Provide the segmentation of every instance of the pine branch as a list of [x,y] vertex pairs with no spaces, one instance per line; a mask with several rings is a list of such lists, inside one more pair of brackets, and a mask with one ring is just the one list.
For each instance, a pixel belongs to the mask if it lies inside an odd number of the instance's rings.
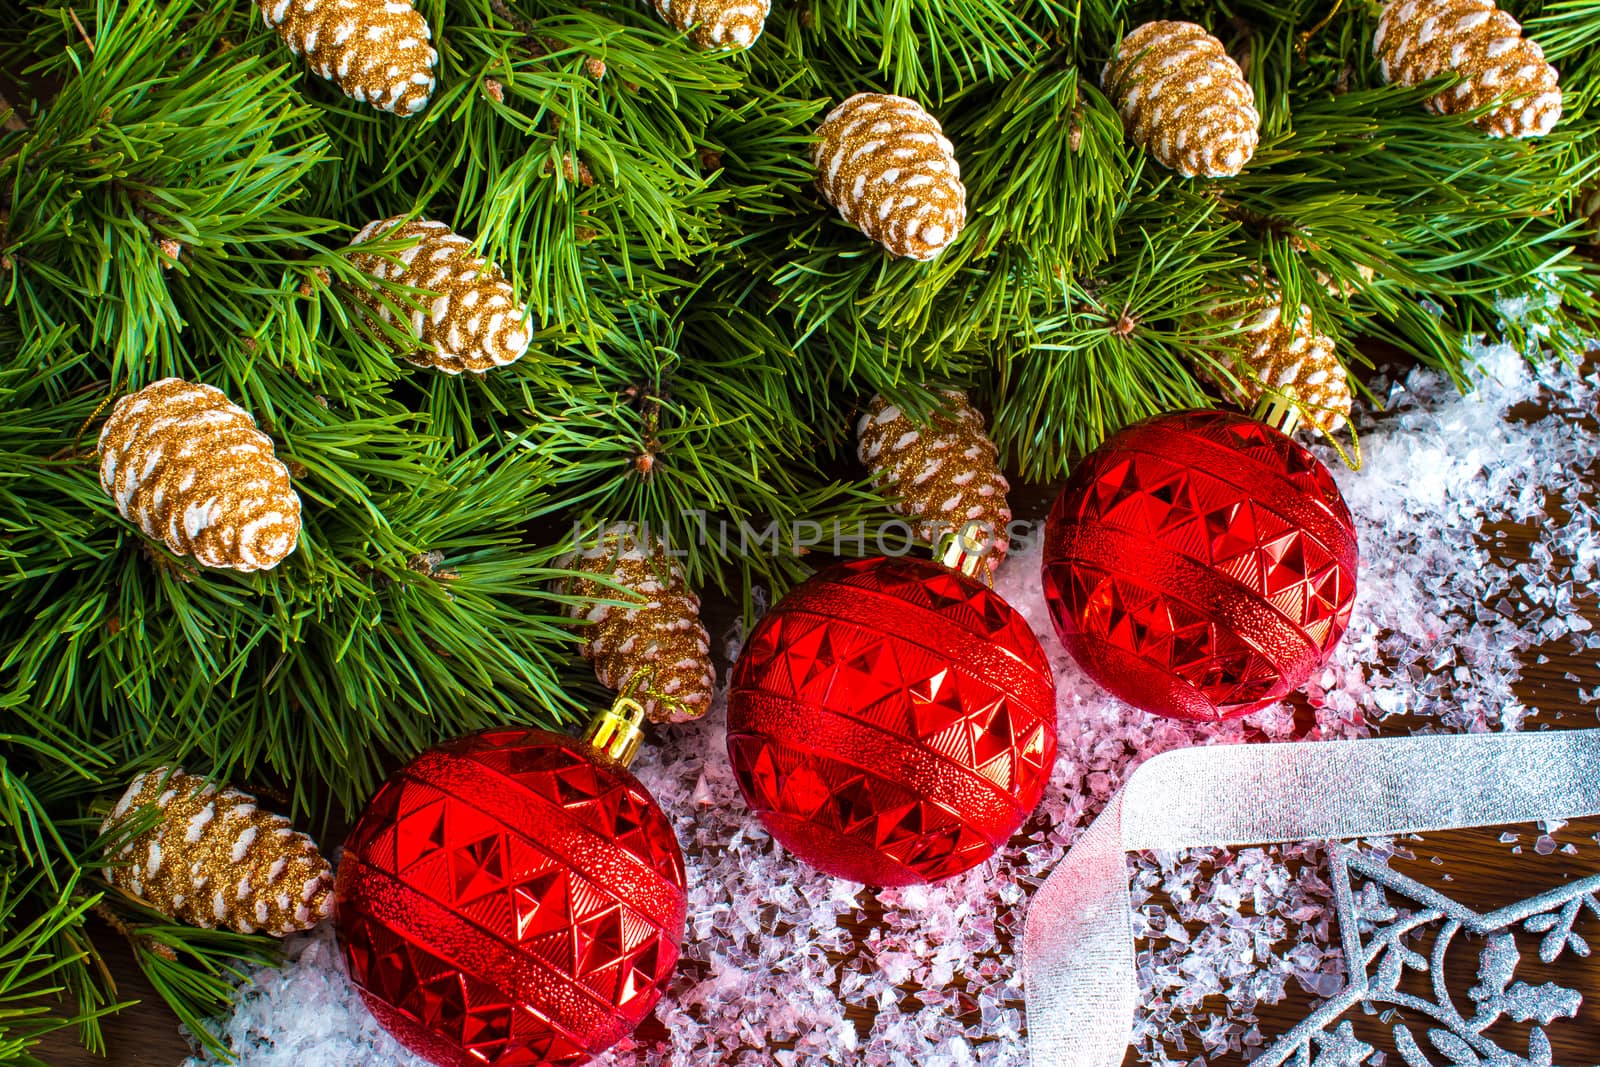
[[[813,464],[821,441],[813,421],[816,399],[795,395],[788,366],[797,357],[783,348],[783,338],[743,307],[695,302],[692,313],[679,323],[661,316],[636,315],[629,331],[605,338],[606,361],[583,386],[569,389],[545,426],[529,433],[528,446],[557,461],[551,511],[570,520],[557,534],[570,542],[575,528],[624,519],[642,523],[683,550],[685,570],[695,586],[712,584],[748,599],[751,580],[782,589],[806,572],[790,533],[797,523],[853,525],[872,496],[817,476]],[[759,534],[763,548],[744,552]],[[729,570],[740,565],[738,582]]]

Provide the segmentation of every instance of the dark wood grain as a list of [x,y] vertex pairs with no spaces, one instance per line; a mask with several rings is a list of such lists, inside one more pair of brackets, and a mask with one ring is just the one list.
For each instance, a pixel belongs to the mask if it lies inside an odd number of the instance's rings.
[[[1575,821],[1556,835],[1559,844],[1573,843],[1578,854],[1534,855],[1532,844],[1538,832],[1530,826],[1484,828],[1426,835],[1408,844],[1417,859],[1396,861],[1394,867],[1480,910],[1489,910],[1600,869],[1599,818]],[[69,1034],[53,1035],[40,1050],[44,1060],[60,1067],[79,1067],[108,1062],[127,1067],[176,1067],[189,1053],[176,1021],[142,979],[128,952],[112,949],[109,960],[121,994],[144,1002],[105,1024],[109,1059],[89,1056]],[[1570,641],[1558,641],[1526,652],[1517,693],[1539,725],[1573,728],[1600,725],[1595,709],[1578,700],[1578,689],[1600,686],[1600,670],[1592,650],[1573,651]],[[1517,977],[1528,982],[1558,981],[1582,991],[1592,1019],[1600,1003],[1600,955],[1580,963],[1570,953],[1559,966],[1547,968],[1526,957]],[[1591,1063],[1600,1060],[1600,1032],[1591,1021],[1550,1027],[1556,1062]],[[1485,543],[1507,562],[1525,562],[1539,529],[1534,525],[1501,523],[1484,530]],[[1258,1010],[1263,1033],[1280,1034],[1304,1016],[1314,999],[1293,987],[1283,1003]],[[1474,981],[1478,953],[1464,944],[1447,958],[1452,988],[1464,992]],[[1013,497],[1019,517],[1041,519],[1054,490],[1023,487]],[[1357,1011],[1351,1014],[1358,1036],[1377,1047],[1393,1051],[1388,1029],[1380,1020]],[[995,959],[1011,955],[1021,930],[1021,909],[999,917]],[[871,893],[853,932],[858,945],[883,921],[883,911]],[[1600,627],[1600,605],[1592,593],[1579,600],[1576,609]],[[731,620],[733,609],[728,603],[708,603],[708,624]],[[647,1044],[667,1039],[659,1023],[651,1018],[637,1035]],[[853,1008],[850,1014],[863,1037],[871,1029],[873,1011]],[[1507,829],[1519,834],[1523,854],[1515,856],[1499,836]],[[962,1022],[977,1022],[977,1003],[965,1002]],[[906,988],[901,1010],[915,1008],[917,988]],[[1538,404],[1513,414],[1528,419],[1542,414],[1545,409]],[[1547,522],[1564,522],[1568,517],[1552,502]],[[1600,466],[1589,470],[1590,485],[1600,485]],[[1386,722],[1384,732],[1402,732],[1407,724]],[[1196,1056],[1200,1050],[1191,1042],[1186,1057]],[[1213,1059],[1218,1067],[1238,1059]],[[109,931],[102,943],[115,944]]]

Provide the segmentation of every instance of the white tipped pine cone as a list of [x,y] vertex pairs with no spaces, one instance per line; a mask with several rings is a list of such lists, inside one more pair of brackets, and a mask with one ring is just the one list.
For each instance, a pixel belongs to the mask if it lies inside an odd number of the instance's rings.
[[662,19],[681,32],[686,33],[697,47],[708,50],[719,49],[738,50],[750,48],[761,35],[770,7],[770,0],[652,0]]
[[986,544],[993,544],[986,560],[992,571],[1002,562],[1009,548],[1007,528],[1013,516],[1007,500],[1009,485],[997,462],[998,449],[986,433],[983,416],[970,404],[964,391],[944,390],[951,410],[933,413],[930,423],[918,423],[881,396],[875,396],[858,423],[858,456],[882,491],[898,498],[895,510],[915,520],[915,535],[934,544],[945,534],[975,533]]
[[1115,57],[1103,71],[1102,85],[1118,109],[1129,135],[1161,164],[1185,176],[1229,177],[1239,174],[1252,157],[1258,143],[1260,122],[1251,87],[1220,41],[1195,24],[1177,21],[1155,21],[1138,26],[1121,41]]
[[714,682],[709,636],[699,618],[700,600],[687,584],[681,567],[659,542],[646,543],[632,523],[618,523],[607,527],[577,551],[563,558],[560,566],[606,577],[641,598],[636,604],[599,603],[628,600],[627,595],[597,581],[573,579],[567,591],[585,600],[568,608],[571,617],[587,621],[583,654],[593,662],[597,678],[609,688],[620,692],[638,680],[639,686],[634,693],[652,722],[681,722],[701,717],[709,708]]
[[332,914],[334,882],[331,867],[308,836],[292,829],[286,818],[259,810],[253,797],[230,787],[219,787],[179,769],[158,768],[136,778],[105,822],[101,831],[112,832],[121,820],[150,804],[160,809],[160,822],[108,852],[104,875],[108,882],[172,919],[203,928],[223,927],[246,934],[260,932],[280,937],[309,929]]
[[[515,362],[526,353],[533,337],[528,308],[517,301],[515,291],[497,266],[472,253],[469,242],[438,221],[389,219],[369,223],[353,240],[350,258],[358,269],[372,277],[436,294],[427,311],[413,310],[410,315],[410,331],[426,348],[406,350],[402,355],[415,365],[432,367],[447,374],[480,373]],[[368,241],[414,240],[415,245],[397,252],[379,254],[357,250]],[[373,307],[385,322],[393,322],[394,311],[385,301],[373,300]]]
[[301,505],[284,464],[275,457],[273,441],[256,427],[254,418],[213,387],[169,377],[118,400],[100,433],[101,484],[124,516],[179,555],[191,555],[204,566],[249,571],[272,568],[296,548],[301,523]]
[[264,22],[275,30],[294,53],[303,54],[314,71],[336,84],[348,97],[406,118],[426,107],[435,84],[433,69],[437,59],[427,22],[408,0],[260,0]]
[[1299,418],[1316,429],[1331,435],[1346,424],[1351,410],[1352,398],[1345,369],[1337,357],[1334,339],[1315,330],[1310,307],[1302,304],[1293,322],[1286,319],[1280,294],[1273,292],[1246,303],[1241,317],[1239,304],[1222,314],[1245,328],[1232,339],[1235,346],[1237,388],[1226,382],[1217,383],[1244,407],[1252,407],[1268,396],[1282,396],[1300,410]]
[[956,238],[966,222],[966,195],[952,145],[936,120],[916,102],[903,97],[862,92],[849,98],[830,111],[818,129],[813,159],[820,191],[847,221],[897,255],[924,261],[933,259]]
[[1480,116],[1476,124],[1492,136],[1524,138],[1544,135],[1552,130],[1563,112],[1557,71],[1548,63],[1538,43],[1523,38],[1519,22],[1489,0],[1394,0],[1382,11],[1372,46],[1387,81],[1413,87],[1446,73],[1460,74],[1459,82],[1426,101],[1429,109],[1441,114],[1467,113],[1503,100],[1501,106]]

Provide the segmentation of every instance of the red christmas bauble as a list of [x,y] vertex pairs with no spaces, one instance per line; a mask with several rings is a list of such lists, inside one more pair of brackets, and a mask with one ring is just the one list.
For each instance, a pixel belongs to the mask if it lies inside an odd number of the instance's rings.
[[1080,463],[1056,500],[1046,524],[1042,581],[1058,636],[1085,671],[1111,693],[1144,710],[1188,721],[1236,718],[1272,703],[1298,687],[1326,660],[1348,625],[1356,589],[1358,546],[1351,515],[1330,473],[1311,453],[1275,429],[1242,415],[1218,411],[1197,411],[1153,417],[1116,433]]
[[671,825],[654,800],[629,772],[579,740],[540,731],[497,729],[459,739],[427,751],[392,777],[371,801],[347,840],[336,881],[336,924],[351,976],[376,1018],[407,1047],[440,1067],[578,1065],[632,1031],[653,1008],[676,964],[686,916],[685,868]]
[[1014,833],[1041,798],[1057,751],[1054,681],[1050,665],[1028,623],[998,595],[976,580],[928,560],[877,558],[835,565],[794,589],[755,627],[735,667],[729,697],[728,748],[744,798],[777,840],[826,873],[873,885],[903,885],[949,877],[983,862]]

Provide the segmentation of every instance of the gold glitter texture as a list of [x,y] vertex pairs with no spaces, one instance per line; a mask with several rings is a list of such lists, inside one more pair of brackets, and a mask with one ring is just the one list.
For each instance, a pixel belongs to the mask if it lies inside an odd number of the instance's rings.
[[1427,100],[1427,108],[1439,114],[1470,112],[1503,100],[1503,104],[1479,117],[1476,124],[1493,137],[1527,138],[1550,133],[1563,113],[1557,72],[1546,60],[1538,43],[1523,38],[1520,23],[1489,0],[1396,0],[1383,8],[1372,46],[1387,81],[1410,87],[1447,73],[1460,74],[1458,83]]
[[862,92],[849,98],[830,111],[816,132],[813,159],[820,191],[848,222],[898,256],[921,260],[932,260],[957,237],[966,221],[966,195],[952,145],[936,120],[916,102],[903,97]]
[[1186,177],[1227,177],[1239,174],[1252,157],[1258,143],[1260,121],[1249,84],[1220,41],[1192,22],[1156,21],[1140,25],[1121,41],[1116,56],[1103,71],[1102,85],[1118,109],[1129,135],[1161,164]]
[[1313,328],[1311,308],[1303,303],[1292,322],[1284,314],[1281,295],[1274,291],[1241,305],[1219,308],[1216,314],[1242,326],[1244,331],[1232,337],[1239,386],[1217,380],[1216,384],[1244,408],[1253,407],[1266,396],[1281,394],[1303,407],[1300,419],[1324,433],[1331,434],[1345,425],[1351,409],[1352,398],[1346,372],[1338,358],[1334,340]]
[[634,683],[640,686],[633,694],[653,722],[679,722],[699,718],[709,709],[714,680],[707,632],[699,619],[700,599],[688,586],[680,565],[659,542],[646,543],[634,525],[620,522],[604,529],[559,563],[565,568],[605,576],[639,598],[632,604],[613,603],[630,599],[627,594],[596,581],[580,578],[572,580],[565,591],[584,599],[567,610],[573,618],[587,621],[583,650],[603,685],[620,692]]
[[[411,334],[427,347],[407,349],[400,354],[415,365],[432,367],[447,374],[480,373],[515,362],[525,354],[533,338],[529,312],[498,267],[472,252],[469,242],[438,221],[391,218],[370,223],[353,240],[349,257],[358,269],[372,277],[435,294],[431,302],[423,301],[426,310],[412,310],[409,323]],[[360,245],[375,240],[417,242],[401,251],[379,254],[359,250]],[[394,310],[383,301],[372,299],[372,306],[385,322],[393,322]]]
[[160,822],[108,852],[105,877],[111,884],[171,918],[194,926],[282,936],[309,929],[332,913],[334,881],[331,868],[308,836],[292,829],[286,818],[259,810],[253,797],[230,787],[221,788],[179,769],[158,768],[135,779],[104,824],[103,832],[113,831],[121,820],[151,804],[160,810]]
[[435,84],[434,69],[438,53],[430,46],[431,32],[425,19],[408,0],[259,0],[265,24],[276,31],[293,53],[303,54],[314,72],[336,84],[348,97],[406,118],[426,107]]
[[179,555],[191,555],[204,566],[250,572],[273,567],[295,550],[301,525],[301,505],[284,464],[275,457],[273,441],[258,429],[253,418],[213,387],[169,377],[118,400],[100,433],[101,484],[124,516]]
[[998,466],[998,449],[986,433],[983,416],[970,403],[964,391],[943,390],[949,409],[932,413],[929,423],[919,423],[881,396],[874,397],[858,423],[858,454],[880,491],[898,499],[894,509],[914,520],[917,537],[934,544],[945,534],[959,534],[965,528],[993,546],[986,559],[991,570],[999,566],[1009,549],[1007,527],[1013,517],[1006,498],[1010,485]]
[[686,34],[697,47],[704,49],[742,50],[751,47],[761,34],[770,8],[770,0],[653,0],[656,9],[664,21]]

